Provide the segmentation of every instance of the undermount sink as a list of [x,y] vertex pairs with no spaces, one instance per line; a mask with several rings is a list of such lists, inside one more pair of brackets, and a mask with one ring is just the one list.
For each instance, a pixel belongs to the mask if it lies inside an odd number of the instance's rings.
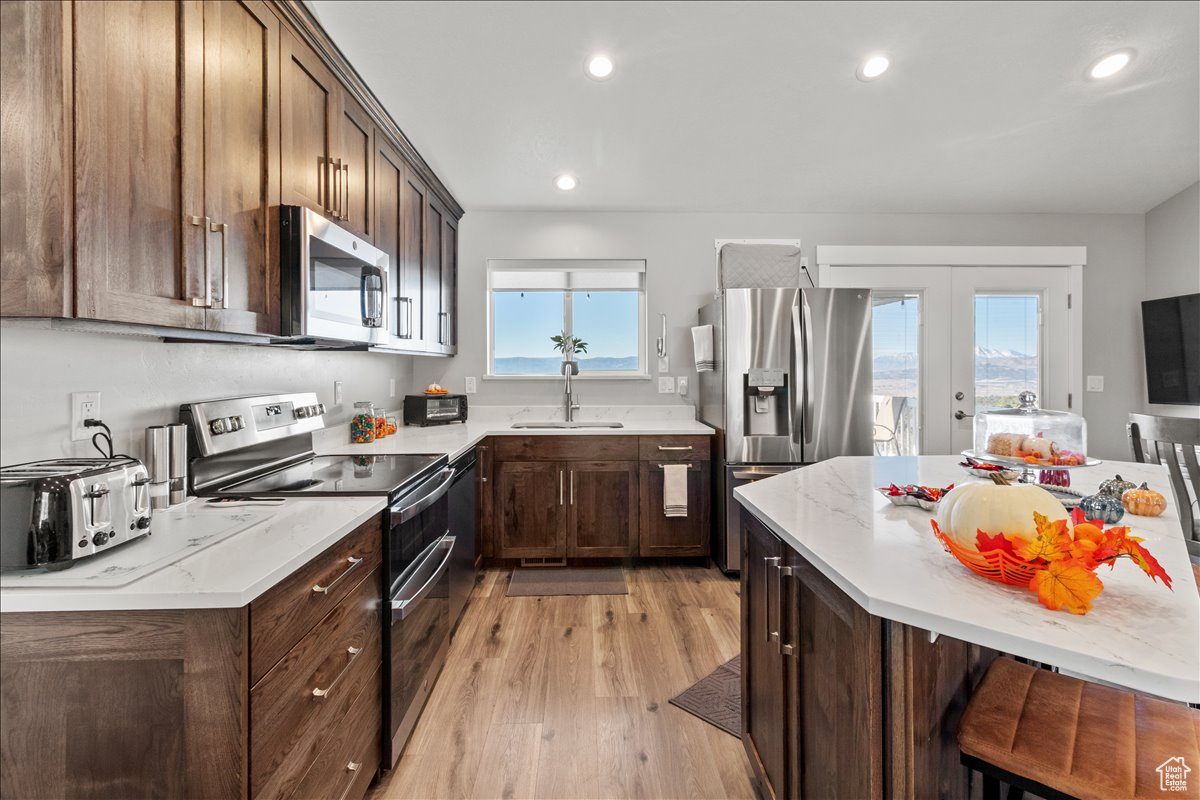
[[515,429],[571,429],[594,428],[624,428],[623,423],[619,422],[589,421],[529,421],[513,423],[511,427]]

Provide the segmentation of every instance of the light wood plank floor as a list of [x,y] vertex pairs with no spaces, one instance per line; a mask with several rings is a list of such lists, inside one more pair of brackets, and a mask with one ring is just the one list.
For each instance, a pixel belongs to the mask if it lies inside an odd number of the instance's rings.
[[400,762],[374,789],[369,800],[425,798],[754,798],[748,763],[739,740],[669,704],[668,700],[739,652],[738,584],[715,569],[685,566],[627,568],[628,596],[505,597],[509,570],[488,570],[476,588],[449,652],[448,662]]

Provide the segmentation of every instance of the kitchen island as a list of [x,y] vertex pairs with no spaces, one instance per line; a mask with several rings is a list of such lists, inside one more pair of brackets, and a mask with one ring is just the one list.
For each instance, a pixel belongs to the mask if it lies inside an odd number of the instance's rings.
[[959,764],[954,732],[971,691],[998,653],[1005,653],[1095,679],[1185,702],[1200,702],[1200,605],[1165,470],[1159,466],[1111,462],[1071,473],[1074,487],[1089,492],[1116,472],[1139,483],[1145,481],[1168,496],[1168,511],[1158,519],[1127,515],[1120,523],[1131,525],[1175,582],[1173,591],[1124,562],[1097,572],[1106,587],[1085,617],[1044,609],[1031,592],[986,581],[967,570],[933,538],[928,511],[891,506],[876,487],[910,483],[941,487],[969,480],[954,456],[908,458],[839,458],[752,484],[735,492],[743,507],[743,742],[768,796],[968,797],[972,778]]

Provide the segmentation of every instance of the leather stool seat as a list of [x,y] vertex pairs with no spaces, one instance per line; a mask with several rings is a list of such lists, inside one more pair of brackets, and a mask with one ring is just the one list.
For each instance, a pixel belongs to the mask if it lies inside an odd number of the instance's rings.
[[[967,756],[1063,794],[1083,799],[1200,797],[1200,710],[1183,705],[1073,678],[1003,658],[996,659],[973,695],[958,730],[959,749]],[[1187,776],[1187,792],[1162,792],[1158,767],[1179,757],[1191,772]]]

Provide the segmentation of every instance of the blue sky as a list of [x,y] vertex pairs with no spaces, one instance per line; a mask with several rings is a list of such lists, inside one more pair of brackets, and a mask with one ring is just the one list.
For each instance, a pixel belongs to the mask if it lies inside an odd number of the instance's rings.
[[[494,348],[496,358],[556,356],[550,337],[559,333],[563,325],[563,292],[495,292],[495,329]],[[636,292],[578,292],[573,299],[573,334],[589,343],[588,356],[617,357],[637,356],[638,342],[638,301]]]
[[[1031,354],[1037,354],[1037,298],[1033,296],[1013,296],[981,295],[976,298],[976,344],[982,347]],[[873,335],[874,353],[884,355],[892,355],[916,351],[917,342],[918,301],[912,297],[902,304],[898,302],[875,307],[873,321]]]

